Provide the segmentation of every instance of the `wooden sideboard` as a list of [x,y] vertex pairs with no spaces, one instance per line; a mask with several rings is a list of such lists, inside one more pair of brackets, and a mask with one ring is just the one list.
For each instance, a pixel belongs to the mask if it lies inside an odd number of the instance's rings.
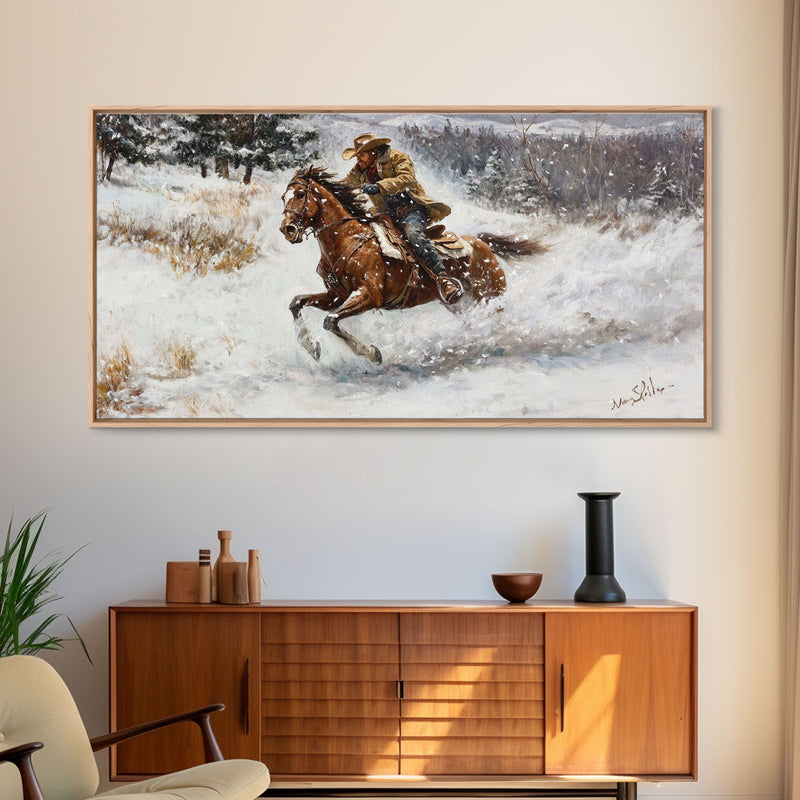
[[[595,776],[599,779],[690,780],[696,778],[697,608],[667,601],[601,605],[543,601],[514,604],[483,602],[269,602],[252,606],[191,605],[136,601],[110,607],[110,730],[215,702],[224,702],[227,708],[212,720],[225,757],[259,758],[269,766],[275,785],[312,783],[317,792],[328,782],[368,784],[393,780],[431,786],[431,782],[537,780],[568,776]],[[165,733],[157,732],[117,747],[111,757],[111,779],[126,780],[183,768],[202,761],[200,738],[193,725]]]

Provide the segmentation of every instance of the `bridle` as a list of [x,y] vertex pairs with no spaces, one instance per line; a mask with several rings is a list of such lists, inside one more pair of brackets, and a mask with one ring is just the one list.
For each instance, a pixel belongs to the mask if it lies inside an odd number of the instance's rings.
[[[301,231],[300,238],[307,238],[312,234],[317,237],[326,230],[348,221],[359,221],[353,216],[349,214],[321,227],[315,228],[307,218],[309,200],[312,190],[311,183],[312,179],[310,176],[306,178],[295,178],[289,184],[281,199],[284,200],[284,214],[290,215],[291,220]],[[374,231],[353,235],[353,244],[348,251],[340,254],[330,266],[329,273],[333,276],[338,276],[341,271],[366,243],[377,238]],[[287,193],[294,187],[301,187],[305,192],[303,206],[299,211],[287,208],[285,198]]]
[[[301,235],[306,238],[310,233],[309,229],[312,228],[306,219],[310,190],[310,178],[303,182],[299,180],[294,180],[290,182],[281,198],[284,203],[284,214],[290,214],[294,219],[301,229]],[[298,211],[286,208],[286,202],[285,198],[289,191],[296,186],[302,186],[306,192],[302,209]]]
[[[304,180],[296,179],[291,181],[281,198],[284,203],[284,214],[291,214],[301,229],[301,234],[304,238],[308,238],[312,234],[316,237],[321,233],[326,230],[347,221],[356,220],[351,216],[342,217],[318,229],[314,229],[310,222],[306,217],[310,195],[312,190],[311,185],[311,177]],[[299,186],[303,188],[305,193],[303,206],[301,210],[287,209],[285,198],[287,193],[295,186]]]

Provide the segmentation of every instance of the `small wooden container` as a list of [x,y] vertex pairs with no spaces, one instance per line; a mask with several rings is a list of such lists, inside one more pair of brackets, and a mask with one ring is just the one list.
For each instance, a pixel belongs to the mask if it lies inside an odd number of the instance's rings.
[[258,549],[250,549],[248,552],[248,595],[250,604],[261,604],[261,577],[259,551]]
[[242,604],[248,604],[249,600],[248,585],[248,562],[223,562],[218,564],[218,603],[235,605]]
[[166,589],[165,596],[166,602],[183,603],[199,603],[199,565],[197,561],[190,562],[166,562]]
[[212,572],[210,560],[210,549],[199,549],[198,565],[199,569],[198,574],[198,603],[211,603],[212,593]]

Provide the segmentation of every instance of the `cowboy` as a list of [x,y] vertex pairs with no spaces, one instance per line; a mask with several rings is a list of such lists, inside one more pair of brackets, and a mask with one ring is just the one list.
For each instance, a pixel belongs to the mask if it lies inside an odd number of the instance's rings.
[[343,159],[349,160],[355,157],[357,162],[342,182],[359,189],[369,196],[376,211],[388,214],[403,232],[412,250],[436,279],[439,294],[443,302],[450,304],[457,302],[463,294],[463,289],[459,281],[447,275],[441,257],[427,235],[426,230],[429,222],[437,222],[450,213],[450,207],[427,196],[415,177],[414,165],[408,155],[389,146],[391,140],[367,133],[354,138],[354,147],[343,150]]

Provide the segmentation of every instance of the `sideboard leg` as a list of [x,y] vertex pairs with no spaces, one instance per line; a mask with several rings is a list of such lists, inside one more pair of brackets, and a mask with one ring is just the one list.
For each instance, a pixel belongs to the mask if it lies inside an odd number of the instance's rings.
[[617,783],[617,800],[637,800],[638,794],[638,785],[636,781],[623,781]]

